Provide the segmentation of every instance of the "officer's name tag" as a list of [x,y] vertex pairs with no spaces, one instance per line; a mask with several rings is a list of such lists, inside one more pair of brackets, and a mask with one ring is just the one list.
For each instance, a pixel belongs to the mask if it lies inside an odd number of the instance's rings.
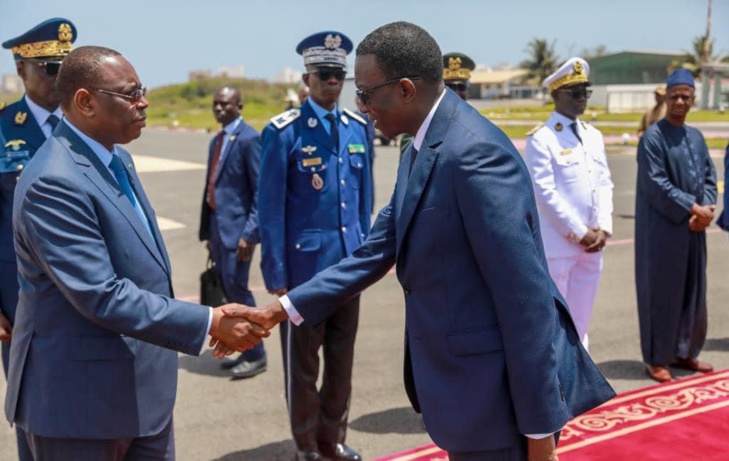
[[560,150],[560,155],[563,156],[568,155],[572,153],[573,149],[569,148],[571,149],[565,149],[561,151]]
[[348,152],[351,154],[357,154],[359,153],[364,154],[365,152],[365,148],[364,144],[349,144],[348,147]]
[[302,165],[305,167],[321,165],[322,163],[322,159],[321,157],[317,157],[315,158],[308,158],[302,159]]

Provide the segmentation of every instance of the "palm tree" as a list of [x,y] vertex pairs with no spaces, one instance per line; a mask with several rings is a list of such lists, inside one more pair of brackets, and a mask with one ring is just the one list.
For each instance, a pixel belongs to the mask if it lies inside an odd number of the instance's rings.
[[[700,77],[702,62],[714,62],[722,60],[719,55],[714,55],[713,52],[714,39],[708,39],[704,36],[697,36],[692,41],[692,51],[684,51],[684,54],[672,62],[671,67],[673,69],[681,67],[685,68],[691,71],[694,77]],[[728,59],[725,56],[724,60]]]
[[551,74],[556,70],[559,58],[555,51],[555,40],[550,43],[545,39],[533,38],[527,45],[526,51],[530,57],[521,63],[520,67],[529,70],[528,78],[533,79],[538,79],[539,83],[543,82],[545,78]]

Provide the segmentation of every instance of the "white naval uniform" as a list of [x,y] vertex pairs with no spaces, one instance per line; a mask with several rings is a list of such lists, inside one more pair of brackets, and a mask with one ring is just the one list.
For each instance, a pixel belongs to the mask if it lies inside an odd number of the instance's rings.
[[[547,122],[528,137],[525,153],[525,160],[531,175],[540,218],[540,226],[550,273],[561,293],[567,301],[581,339],[587,348],[587,330],[602,267],[602,252],[587,253],[584,246],[579,243],[590,228],[600,228],[612,235],[612,183],[606,157],[603,137],[597,129],[586,123],[578,120],[574,121],[554,111]],[[577,134],[570,127],[576,122]]]

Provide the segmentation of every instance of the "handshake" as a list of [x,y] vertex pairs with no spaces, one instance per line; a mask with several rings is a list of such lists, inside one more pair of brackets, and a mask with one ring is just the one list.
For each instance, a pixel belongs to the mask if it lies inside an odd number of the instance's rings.
[[213,309],[213,317],[209,333],[211,337],[209,345],[214,348],[213,356],[220,359],[231,354],[236,351],[241,352],[251,348],[261,342],[262,339],[270,336],[270,330],[288,317],[281,303],[277,300],[264,308],[253,308],[239,304],[231,303]]

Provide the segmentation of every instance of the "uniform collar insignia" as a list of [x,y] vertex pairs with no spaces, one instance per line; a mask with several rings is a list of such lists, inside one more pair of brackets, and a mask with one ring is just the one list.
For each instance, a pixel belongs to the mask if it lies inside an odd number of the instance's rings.
[[561,132],[563,129],[563,125],[559,122],[555,124],[555,129],[557,132]]
[[310,117],[307,122],[309,127],[311,128],[315,128],[317,126],[318,122],[318,120],[314,117]]
[[27,118],[27,112],[25,112],[19,111],[16,115],[14,120],[16,125],[23,125],[25,122]]
[[5,146],[6,148],[10,147],[13,151],[18,151],[22,145],[26,144],[25,140],[19,139],[15,139],[17,140],[12,140],[6,143]]
[[315,146],[309,145],[301,148],[302,152],[306,153],[306,154],[310,155],[317,150],[317,147]]

